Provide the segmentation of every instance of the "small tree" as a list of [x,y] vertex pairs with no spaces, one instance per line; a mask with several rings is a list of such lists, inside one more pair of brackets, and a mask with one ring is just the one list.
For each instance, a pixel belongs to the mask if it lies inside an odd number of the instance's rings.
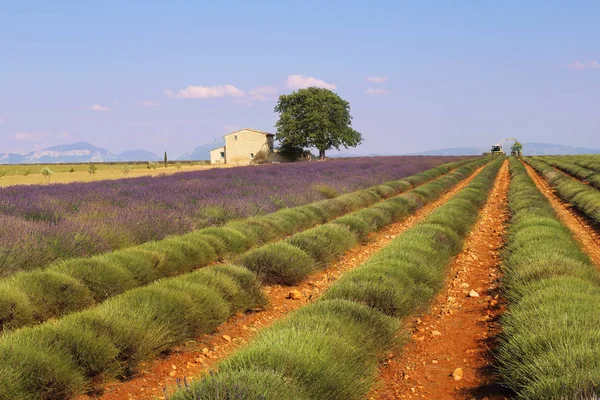
[[157,166],[157,163],[153,161],[149,161],[147,164],[147,167],[150,171],[150,169],[154,169],[155,170]]
[[94,175],[96,173],[97,169],[97,168],[94,163],[90,163],[88,168],[88,172],[90,175]]
[[167,153],[165,150],[164,155],[164,167],[167,168],[168,166],[168,162]]
[[260,164],[264,164],[268,162],[268,159],[269,153],[267,149],[263,149],[256,153],[253,159],[251,160],[251,164],[255,165]]
[[41,174],[46,178],[47,183],[49,183],[50,179],[50,177],[53,173],[53,171],[49,168],[46,167],[41,170]]
[[327,89],[312,87],[305,89],[301,89],[288,95],[281,95],[274,110],[281,114],[276,124],[277,131],[276,138],[286,147],[316,148],[319,152],[319,159],[324,160],[326,150],[354,147],[358,146],[362,141],[362,135],[351,127],[350,104],[335,93]]
[[128,175],[131,171],[131,166],[127,165],[125,165],[121,167],[121,170],[124,175]]

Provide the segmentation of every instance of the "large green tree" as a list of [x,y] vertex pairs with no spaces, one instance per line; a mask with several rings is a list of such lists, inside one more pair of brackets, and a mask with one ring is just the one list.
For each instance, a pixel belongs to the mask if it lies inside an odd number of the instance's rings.
[[319,158],[324,159],[326,150],[334,148],[338,150],[342,147],[346,148],[358,146],[362,141],[362,135],[351,127],[350,104],[333,92],[324,88],[311,87],[306,89],[302,89],[287,95],[281,95],[274,111],[281,114],[275,126],[277,127],[276,139],[281,142],[282,147],[293,148],[316,148],[319,152]]

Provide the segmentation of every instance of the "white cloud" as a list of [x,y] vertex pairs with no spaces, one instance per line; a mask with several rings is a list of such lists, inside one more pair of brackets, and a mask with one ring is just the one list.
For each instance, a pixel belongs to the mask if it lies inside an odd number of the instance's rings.
[[377,88],[369,88],[364,92],[368,95],[373,96],[380,96],[388,94],[388,91],[385,89]]
[[227,84],[219,86],[189,86],[176,93],[170,90],[164,90],[168,97],[181,99],[204,98],[219,98],[228,96],[235,97],[242,97],[246,94],[241,90],[232,85]]
[[256,100],[268,100],[269,98],[277,93],[277,88],[273,86],[261,86],[250,90],[248,93],[251,99]]
[[568,68],[579,70],[600,70],[600,65],[599,63],[595,61],[591,61],[583,63],[578,61],[576,61],[572,63],[565,66]]
[[155,107],[159,105],[160,104],[156,102],[151,100],[145,100],[139,103],[139,105],[143,107]]
[[388,81],[389,79],[389,77],[382,76],[380,77],[375,77],[377,76],[371,77],[371,76],[366,78],[366,81],[373,83],[380,84],[382,84]]
[[311,77],[295,74],[297,75],[288,75],[286,84],[288,88],[294,89],[298,89],[312,87],[318,87],[332,90],[336,88],[336,84],[326,82],[322,80]]
[[38,132],[34,133],[16,133],[15,136],[14,136],[16,140],[27,141],[37,142],[41,141],[44,137],[48,136],[48,133],[44,132]]
[[90,110],[96,112],[106,112],[110,111],[110,108],[103,106],[100,105],[100,104],[96,104],[87,108]]

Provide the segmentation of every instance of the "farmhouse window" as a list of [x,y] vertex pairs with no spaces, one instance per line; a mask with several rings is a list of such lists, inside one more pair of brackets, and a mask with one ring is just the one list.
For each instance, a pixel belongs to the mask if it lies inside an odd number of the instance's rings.
[[236,135],[234,135],[234,140],[237,140],[238,138],[238,136]]
[[254,157],[254,153],[251,153],[250,156],[251,159],[255,158]]
[[220,157],[223,158],[225,157],[225,152],[220,152]]

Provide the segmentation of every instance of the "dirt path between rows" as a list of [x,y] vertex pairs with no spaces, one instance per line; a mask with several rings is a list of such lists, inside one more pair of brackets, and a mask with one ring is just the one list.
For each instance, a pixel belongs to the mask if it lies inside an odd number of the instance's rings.
[[[210,371],[220,361],[248,342],[259,330],[286,316],[291,312],[313,301],[344,273],[362,264],[374,253],[385,246],[398,235],[420,221],[438,207],[447,201],[463,188],[481,171],[482,167],[436,201],[423,207],[405,220],[391,225],[369,236],[367,242],[348,251],[331,266],[310,276],[300,285],[290,287],[278,285],[266,286],[264,290],[269,302],[265,309],[256,312],[238,313],[216,329],[212,334],[203,335],[172,350],[168,356],[142,364],[139,373],[131,380],[120,382],[112,382],[104,387],[104,394],[97,396],[80,396],[79,399],[98,398],[104,400],[165,398],[165,392],[170,395],[176,390],[177,381],[187,377],[188,382]],[[288,294],[297,289],[303,297],[298,300],[287,299]]]
[[409,322],[412,338],[398,357],[391,353],[380,369],[380,380],[371,393],[369,399],[483,399],[506,399],[508,395],[504,389],[497,384],[498,379],[492,366],[494,362],[492,352],[497,343],[497,336],[500,331],[499,318],[505,308],[498,286],[500,275],[500,257],[499,252],[503,245],[508,216],[508,188],[510,181],[507,161],[501,169],[487,202],[481,211],[474,227],[466,239],[463,250],[457,257],[450,267],[445,287],[435,299],[430,309]]
[[564,224],[570,229],[576,239],[581,245],[582,249],[590,258],[596,267],[600,269],[600,233],[597,226],[585,218],[576,208],[560,199],[553,188],[530,166],[526,163],[523,163],[528,173],[538,188],[545,196],[548,200],[561,221]]

